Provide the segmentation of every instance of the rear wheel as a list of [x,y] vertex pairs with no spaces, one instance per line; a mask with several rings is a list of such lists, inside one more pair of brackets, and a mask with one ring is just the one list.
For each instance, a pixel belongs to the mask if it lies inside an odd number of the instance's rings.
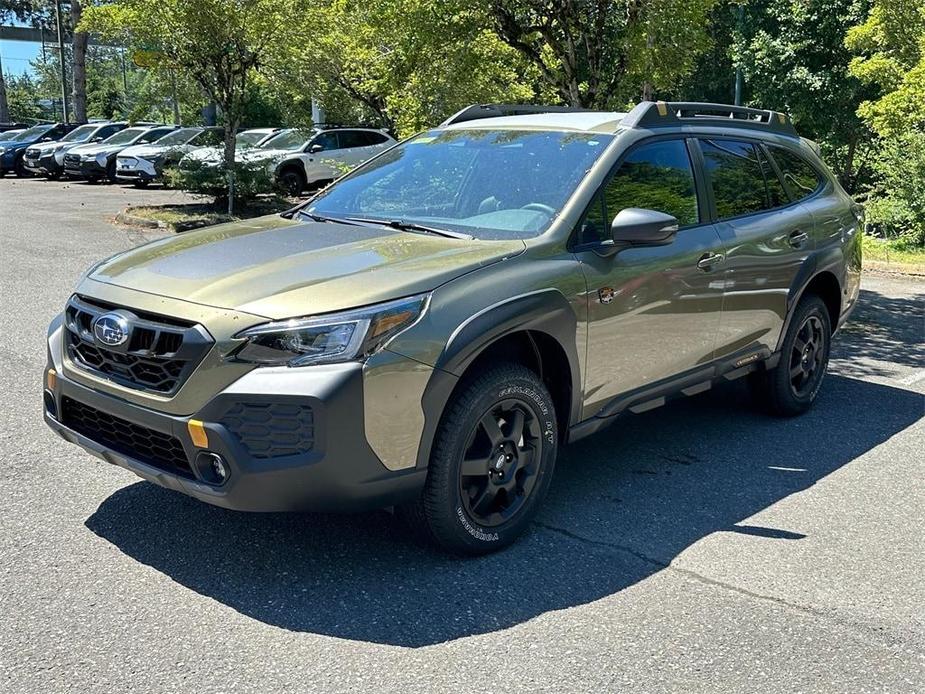
[[758,400],[770,413],[782,416],[794,416],[807,411],[814,403],[827,369],[831,343],[831,323],[827,307],[818,296],[810,295],[802,299],[796,308],[782,346],[780,360],[775,368],[753,376],[752,381],[753,392]]
[[462,386],[449,405],[437,433],[424,490],[420,500],[404,514],[442,548],[455,553],[475,555],[488,553],[509,545],[527,528],[548,488],[555,464],[558,437],[555,412],[551,396],[535,373],[519,364],[503,364],[488,369]]

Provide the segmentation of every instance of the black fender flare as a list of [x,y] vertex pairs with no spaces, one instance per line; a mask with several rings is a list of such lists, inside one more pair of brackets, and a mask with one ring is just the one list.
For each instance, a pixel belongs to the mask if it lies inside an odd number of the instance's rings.
[[829,272],[835,276],[839,284],[840,294],[844,291],[844,275],[835,270],[843,260],[839,249],[816,250],[809,255],[800,267],[789,288],[786,307],[786,315],[776,347],[775,353],[779,352],[790,325],[796,307],[813,279],[823,272]]
[[434,371],[425,389],[422,401],[425,422],[418,450],[417,467],[422,469],[428,465],[435,433],[453,391],[466,370],[484,350],[506,336],[518,332],[530,332],[543,333],[555,340],[565,353],[569,364],[572,385],[570,409],[566,420],[569,425],[574,424],[580,411],[581,381],[576,339],[578,319],[564,295],[556,289],[545,289],[505,299],[474,314],[460,324],[449,337],[446,345],[436,362]]

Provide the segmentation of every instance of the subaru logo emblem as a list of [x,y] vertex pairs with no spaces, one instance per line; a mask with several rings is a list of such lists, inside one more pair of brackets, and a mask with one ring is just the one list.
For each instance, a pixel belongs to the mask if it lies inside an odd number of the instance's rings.
[[130,326],[125,317],[115,313],[109,313],[101,316],[94,323],[93,330],[95,338],[102,344],[108,346],[118,346],[123,344],[128,340],[130,332]]

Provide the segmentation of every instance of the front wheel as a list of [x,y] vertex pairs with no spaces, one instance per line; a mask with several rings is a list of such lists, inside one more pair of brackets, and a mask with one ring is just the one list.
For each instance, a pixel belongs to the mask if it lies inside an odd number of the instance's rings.
[[556,461],[558,436],[556,416],[552,399],[544,384],[534,372],[518,364],[509,363],[491,367],[465,383],[454,396],[438,429],[424,490],[419,502],[412,508],[411,521],[421,526],[439,546],[454,553],[473,555],[485,554],[506,547],[525,531],[547,491]]
[[827,369],[831,344],[831,323],[827,307],[818,296],[810,295],[802,299],[796,308],[782,346],[780,360],[774,369],[753,375],[751,385],[756,398],[771,414],[782,416],[795,416],[807,411],[814,403]]

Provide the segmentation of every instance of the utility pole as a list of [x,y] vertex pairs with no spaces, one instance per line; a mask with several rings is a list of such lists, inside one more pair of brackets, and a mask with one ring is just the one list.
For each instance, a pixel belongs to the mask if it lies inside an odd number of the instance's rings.
[[[741,58],[738,58],[736,68],[734,103],[737,107],[742,105],[742,95],[744,78],[741,63]],[[739,4],[737,8],[737,31],[739,35],[740,43],[744,41],[744,4]]]
[[59,52],[60,75],[61,81],[61,88],[63,119],[65,123],[69,123],[69,113],[67,99],[66,70],[64,44],[61,17],[61,5],[60,0],[55,0],[55,7],[57,31],[57,37]]

